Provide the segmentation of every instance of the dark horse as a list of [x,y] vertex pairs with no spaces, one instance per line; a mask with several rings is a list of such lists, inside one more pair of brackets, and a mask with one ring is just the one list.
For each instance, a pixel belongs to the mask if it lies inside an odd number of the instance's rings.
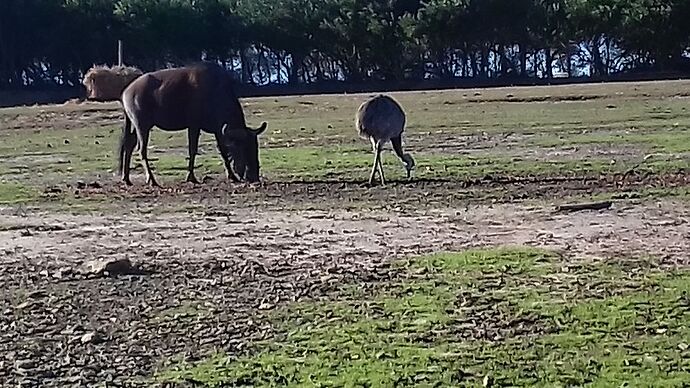
[[138,145],[145,170],[147,183],[153,186],[159,186],[154,178],[148,161],[147,148],[150,131],[154,125],[166,131],[175,131],[188,129],[188,141],[189,161],[186,181],[198,183],[194,173],[194,165],[200,134],[202,130],[215,136],[217,145],[224,162],[228,178],[236,182],[243,180],[251,182],[259,182],[258,136],[266,129],[267,125],[264,121],[258,129],[247,128],[241,105],[233,90],[233,79],[226,70],[215,64],[205,62],[184,67],[160,70],[144,74],[132,82],[124,89],[121,98],[125,113],[125,122],[119,148],[119,162],[118,171],[125,184],[132,185],[129,177],[131,158],[134,148]]

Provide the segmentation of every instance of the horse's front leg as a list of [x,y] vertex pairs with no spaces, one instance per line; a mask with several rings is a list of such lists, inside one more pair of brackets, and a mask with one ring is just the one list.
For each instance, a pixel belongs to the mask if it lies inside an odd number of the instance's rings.
[[216,134],[215,136],[218,149],[225,166],[227,178],[235,182],[241,182],[240,178],[236,174],[232,166],[231,160],[231,156],[229,151],[223,142],[222,135]]

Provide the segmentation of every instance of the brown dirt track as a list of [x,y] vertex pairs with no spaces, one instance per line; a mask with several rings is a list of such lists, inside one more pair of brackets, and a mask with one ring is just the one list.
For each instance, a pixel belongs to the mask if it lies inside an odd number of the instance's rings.
[[117,201],[125,206],[133,200],[140,206],[150,206],[152,210],[167,203],[178,205],[182,202],[188,205],[201,204],[205,207],[217,205],[228,206],[256,207],[266,209],[326,209],[330,208],[361,209],[365,208],[386,209],[402,212],[412,209],[463,206],[470,202],[481,202],[548,201],[553,199],[595,195],[616,192],[614,198],[639,198],[644,190],[670,190],[687,187],[690,183],[690,175],[687,170],[678,169],[663,173],[654,173],[632,170],[623,173],[573,176],[514,176],[488,175],[482,178],[463,180],[437,179],[418,179],[411,181],[392,181],[385,187],[370,187],[365,183],[353,181],[265,182],[256,185],[234,184],[222,180],[208,182],[198,185],[176,183],[158,188],[153,188],[139,184],[128,187],[118,182],[97,182],[56,186],[47,189],[46,196],[68,194],[81,198]]
[[[392,276],[387,267],[389,259],[437,251],[499,245],[530,245],[558,249],[574,260],[623,255],[658,255],[662,266],[690,266],[690,209],[680,200],[624,200],[615,204],[613,210],[562,215],[553,213],[551,207],[504,204],[505,196],[547,200],[567,194],[603,191],[618,185],[628,188],[657,186],[687,185],[687,176],[678,173],[663,177],[655,176],[604,180],[572,180],[545,182],[471,182],[467,183],[429,182],[394,185],[395,190],[369,189],[357,184],[269,184],[261,188],[216,183],[202,186],[183,185],[151,193],[149,188],[137,187],[125,189],[117,184],[79,190],[78,195],[139,198],[152,209],[175,196],[177,203],[199,203],[203,206],[185,212],[94,216],[44,214],[6,215],[6,229],[0,236],[6,259],[3,263],[3,318],[0,322],[1,340],[0,379],[6,383],[23,382],[24,386],[82,386],[98,381],[111,381],[116,386],[151,386],[145,379],[172,360],[196,360],[217,349],[239,353],[248,341],[267,337],[271,330],[260,312],[294,300],[323,295],[344,282],[371,282]],[[86,260],[129,258],[142,273],[112,277],[86,276],[77,271]],[[408,198],[394,209],[379,206],[376,210],[342,206],[354,197],[380,203],[393,195]],[[333,210],[288,210],[280,203],[291,197],[291,205],[306,204],[329,193]],[[476,190],[488,193],[497,191],[497,205],[468,201]],[[245,206],[231,211],[218,192],[228,200],[245,202]],[[99,341],[82,343],[82,336],[95,332]]]

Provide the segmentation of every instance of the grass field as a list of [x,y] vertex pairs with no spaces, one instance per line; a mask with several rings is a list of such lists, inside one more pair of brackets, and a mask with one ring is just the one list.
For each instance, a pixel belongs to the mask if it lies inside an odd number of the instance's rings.
[[[0,244],[3,290],[0,308],[0,385],[75,386],[109,383],[131,386],[588,386],[605,387],[638,386],[681,387],[690,385],[690,183],[690,82],[682,81],[393,93],[409,115],[403,144],[418,162],[412,181],[406,181],[402,164],[388,148],[383,159],[389,184],[385,187],[365,185],[374,158],[369,146],[354,130],[354,111],[370,94],[243,99],[249,126],[269,122],[261,141],[261,186],[227,183],[212,136],[203,135],[196,177],[207,179],[200,185],[185,184],[186,133],[153,132],[149,147],[160,189],[145,187],[137,154],[134,158],[133,187],[125,187],[113,176],[114,154],[122,119],[119,104],[86,103],[0,109]],[[568,213],[553,211],[556,204],[611,199],[611,208]],[[133,267],[120,274],[84,271],[85,263],[128,259]]]

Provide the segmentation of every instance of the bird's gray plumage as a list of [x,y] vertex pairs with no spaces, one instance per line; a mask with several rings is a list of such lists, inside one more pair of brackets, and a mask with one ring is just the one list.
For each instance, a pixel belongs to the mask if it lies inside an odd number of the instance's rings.
[[370,176],[369,183],[373,184],[374,174],[378,171],[381,179],[381,183],[385,185],[385,180],[380,155],[386,142],[391,141],[394,150],[397,156],[402,160],[405,165],[408,178],[410,177],[411,171],[415,164],[414,159],[408,154],[403,152],[402,147],[402,134],[404,130],[406,121],[406,116],[400,104],[391,97],[380,94],[360,105],[356,113],[355,124],[360,137],[370,140],[375,155],[373,168]]

